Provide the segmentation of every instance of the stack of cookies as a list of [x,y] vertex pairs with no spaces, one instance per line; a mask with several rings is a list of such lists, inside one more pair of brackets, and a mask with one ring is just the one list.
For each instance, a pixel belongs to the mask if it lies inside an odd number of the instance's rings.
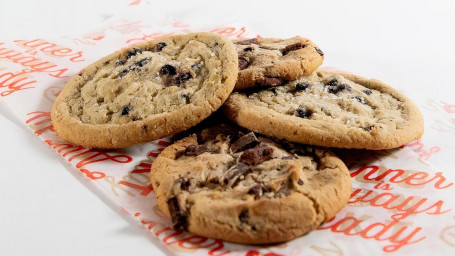
[[257,244],[283,242],[305,234],[330,219],[347,204],[351,190],[350,176],[345,164],[326,147],[371,149],[375,150],[395,148],[420,137],[423,132],[423,118],[414,104],[396,90],[376,80],[368,80],[355,75],[314,71],[323,63],[324,53],[310,40],[299,37],[288,39],[252,39],[232,42],[221,36],[209,33],[196,33],[169,37],[149,42],[116,52],[87,67],[69,81],[54,103],[51,115],[56,132],[66,140],[89,148],[120,148],[147,142],[184,131],[197,125],[221,107],[224,115],[209,127],[195,129],[185,137],[166,148],[153,163],[151,179],[160,208],[176,227],[201,235],[233,242]]

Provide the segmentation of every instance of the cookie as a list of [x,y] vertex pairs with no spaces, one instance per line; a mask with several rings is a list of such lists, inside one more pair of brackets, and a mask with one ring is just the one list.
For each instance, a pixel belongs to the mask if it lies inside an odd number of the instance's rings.
[[351,193],[351,181],[348,170],[342,161],[326,149],[275,141],[255,133],[223,125],[206,129],[183,139],[166,148],[154,161],[151,170],[151,179],[157,198],[159,208],[172,222],[175,228],[184,229],[198,235],[239,243],[258,244],[284,242],[307,233],[331,218],[346,205]]
[[283,84],[287,80],[293,80],[301,76],[309,75],[319,67],[323,61],[324,54],[313,42],[308,39],[297,36],[289,39],[259,38],[235,41],[238,55],[239,74],[235,90],[240,90],[257,86],[274,86]]
[[232,121],[248,129],[279,138],[301,143],[329,147],[374,149],[374,150],[395,148],[421,137],[423,133],[423,116],[413,102],[393,88],[377,80],[370,80],[355,75],[324,72],[318,72],[308,77],[301,77],[284,85],[256,91],[241,92],[233,93],[226,102],[223,109],[225,113]]
[[59,136],[73,143],[92,148],[120,148],[150,141],[182,131],[197,124],[221,106],[233,89],[238,73],[237,53],[232,42],[219,35],[208,33],[193,33],[195,34],[177,35],[148,42],[115,52],[87,67],[69,81],[55,101],[51,114],[54,127]]

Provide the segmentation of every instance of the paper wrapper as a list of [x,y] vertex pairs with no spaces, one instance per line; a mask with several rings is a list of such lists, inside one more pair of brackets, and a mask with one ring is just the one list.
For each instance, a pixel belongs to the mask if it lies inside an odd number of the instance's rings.
[[251,256],[268,255],[382,255],[386,254],[407,255],[425,255],[436,250],[438,255],[455,253],[455,217],[453,196],[455,192],[452,179],[428,164],[425,160],[434,160],[446,168],[448,153],[455,152],[454,147],[446,137],[436,136],[441,133],[453,134],[455,130],[455,105],[423,97],[418,98],[418,102],[425,115],[427,131],[423,139],[409,144],[397,150],[381,151],[339,150],[350,170],[353,183],[352,197],[348,205],[331,220],[324,224],[317,230],[287,243],[265,246],[240,245],[198,236],[172,228],[170,223],[156,207],[156,198],[149,180],[149,171],[154,159],[170,143],[167,138],[121,150],[105,151],[89,149],[63,141],[54,131],[50,119],[50,111],[56,96],[71,76],[97,59],[123,47],[173,34],[201,31],[210,31],[232,38],[248,38],[257,36],[252,30],[238,23],[198,26],[162,15],[152,15],[143,7],[130,7],[123,13],[111,18],[95,30],[79,37],[41,38],[37,39],[23,38],[0,41],[0,98],[16,117],[62,158],[66,159],[68,171],[79,173],[98,196],[150,233],[155,243],[163,243],[168,255],[246,255]]

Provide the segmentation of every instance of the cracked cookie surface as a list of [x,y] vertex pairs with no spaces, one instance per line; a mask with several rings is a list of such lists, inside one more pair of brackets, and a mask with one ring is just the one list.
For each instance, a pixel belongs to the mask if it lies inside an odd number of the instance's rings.
[[208,116],[222,104],[233,89],[238,71],[237,55],[233,43],[219,35],[208,33],[193,33],[195,34],[179,35],[148,42],[118,51],[88,66],[70,80],[58,97],[51,112],[54,128],[61,137],[74,143],[88,147],[107,148],[118,148],[149,141],[173,134],[193,126]]
[[239,73],[236,85],[234,90],[241,90],[258,86],[274,86],[283,84],[287,80],[293,80],[301,76],[309,75],[323,63],[324,54],[311,40],[297,36],[289,39],[261,38],[257,38],[235,41],[238,56]]
[[153,163],[151,171],[151,179],[157,198],[159,207],[167,217],[172,220],[174,227],[187,230],[198,235],[240,243],[258,244],[284,242],[307,233],[331,218],[347,204],[351,191],[351,181],[348,170],[342,161],[326,149],[272,140],[249,131],[226,125],[221,125],[206,129],[183,139],[166,148]]
[[349,148],[382,149],[395,148],[421,137],[423,133],[423,117],[414,103],[396,90],[377,80],[368,80],[355,75],[324,72],[317,72],[309,76],[299,78],[284,85],[261,90],[233,93],[224,104],[224,111],[231,120],[243,127],[271,136],[301,143],[330,147]]

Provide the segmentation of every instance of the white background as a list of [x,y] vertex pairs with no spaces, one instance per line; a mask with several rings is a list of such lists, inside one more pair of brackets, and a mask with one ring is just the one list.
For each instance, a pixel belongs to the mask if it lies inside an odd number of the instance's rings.
[[[184,1],[178,2],[162,0],[158,1],[144,1],[154,8],[186,22],[208,25],[237,20],[246,24],[264,37],[288,37],[298,34],[311,39],[326,53],[324,65],[351,71],[362,76],[378,78],[393,86],[406,91],[414,91],[439,99],[443,99],[454,104],[455,86],[454,70],[455,50],[455,1],[284,1],[209,1]],[[0,255],[161,255],[140,227],[133,225],[107,206],[61,164],[52,152],[30,132],[14,124],[14,119],[0,102]],[[130,1],[60,0],[22,1],[0,0],[0,40],[46,38],[90,31],[92,27],[125,8]]]

